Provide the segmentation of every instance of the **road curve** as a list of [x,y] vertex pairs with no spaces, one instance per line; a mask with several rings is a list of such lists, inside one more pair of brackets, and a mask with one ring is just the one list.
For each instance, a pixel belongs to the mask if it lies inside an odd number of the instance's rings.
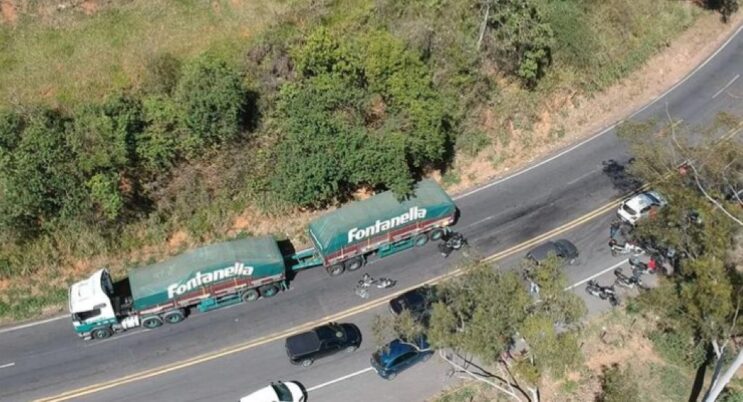
[[[26,400],[53,395],[184,360],[297,326],[357,306],[359,300],[351,290],[360,273],[330,279],[320,269],[299,273],[290,291],[273,299],[204,314],[196,314],[181,324],[152,331],[137,330],[102,342],[84,343],[75,337],[68,320],[58,320],[0,333],[0,400]],[[623,162],[628,159],[626,148],[609,129],[568,152],[558,152],[545,163],[538,163],[508,180],[500,180],[456,200],[462,214],[457,226],[481,254],[490,255],[532,238],[596,209],[625,192],[627,182],[604,173],[602,162],[613,160]],[[106,400],[177,400],[231,399],[260,386],[268,380],[298,375],[281,358],[276,358],[276,341],[249,350],[88,395],[85,399]],[[720,111],[742,114],[743,104],[726,93],[743,93],[743,80],[732,80],[743,73],[743,37],[739,30],[717,54],[680,85],[636,114],[633,119],[665,119],[666,109],[676,118],[690,124],[706,124]],[[365,269],[377,276],[389,276],[399,280],[402,287],[451,271],[451,262],[440,259],[432,246],[399,254],[373,263]],[[568,273],[575,280],[595,273],[610,262],[602,254],[601,244],[595,242],[607,215],[602,216],[569,233],[587,253],[580,269]],[[351,373],[365,369],[372,340],[369,334],[364,347],[354,357],[340,358],[307,370],[307,386],[321,384],[339,373]],[[381,395],[357,395],[359,400],[411,400],[429,396],[413,384]],[[347,380],[372,391],[379,386],[372,374],[365,372]],[[367,325],[376,310],[369,310],[347,319]],[[328,385],[312,392],[322,393],[333,387]]]

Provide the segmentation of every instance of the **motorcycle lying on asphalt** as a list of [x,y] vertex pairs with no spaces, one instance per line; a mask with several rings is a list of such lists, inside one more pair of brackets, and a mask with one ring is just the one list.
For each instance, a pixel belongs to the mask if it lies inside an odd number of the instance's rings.
[[369,293],[368,289],[373,285],[380,289],[384,289],[389,288],[395,285],[397,281],[387,278],[381,277],[377,279],[372,278],[368,273],[365,273],[362,278],[357,284],[355,289],[355,293],[359,296],[363,298],[369,298]]
[[467,242],[463,235],[457,232],[447,232],[442,238],[443,242],[439,243],[438,246],[440,252],[444,258],[447,258],[454,250],[458,250],[468,243]]
[[586,292],[603,300],[608,300],[612,306],[617,306],[619,303],[619,301],[615,291],[614,286],[600,286],[596,280],[590,280],[587,284],[586,288]]

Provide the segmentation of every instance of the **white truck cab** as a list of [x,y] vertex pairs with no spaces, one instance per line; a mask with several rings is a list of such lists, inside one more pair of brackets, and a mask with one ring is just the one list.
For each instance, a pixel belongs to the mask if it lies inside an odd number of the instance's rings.
[[117,313],[112,303],[114,295],[114,288],[110,275],[106,269],[100,269],[86,279],[73,284],[69,290],[69,310],[72,316],[73,327],[78,335],[86,339],[94,338],[99,339],[108,338],[115,330],[124,329],[119,321]]

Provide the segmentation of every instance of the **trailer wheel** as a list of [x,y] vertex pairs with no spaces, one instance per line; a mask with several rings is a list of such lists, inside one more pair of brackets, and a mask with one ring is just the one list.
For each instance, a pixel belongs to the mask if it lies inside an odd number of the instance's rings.
[[171,324],[175,324],[179,323],[185,319],[185,315],[183,310],[181,309],[176,309],[178,310],[173,310],[168,312],[163,315],[163,319],[168,323]]
[[153,329],[161,326],[163,323],[162,319],[158,316],[148,316],[142,320],[142,326],[149,329]]
[[260,288],[260,293],[263,297],[268,298],[275,296],[278,292],[278,288],[274,285],[270,284],[272,285],[266,285]]
[[254,289],[248,289],[241,294],[241,298],[243,302],[251,302],[256,300],[260,297],[258,290]]
[[346,270],[350,272],[353,271],[360,269],[364,264],[365,262],[363,256],[356,256],[346,261],[345,266]]
[[97,339],[97,340],[109,338],[112,334],[112,330],[108,327],[100,327],[102,328],[97,328],[91,331],[91,335],[93,339]]
[[418,247],[421,247],[425,245],[429,241],[429,237],[426,233],[422,233],[422,234],[417,235],[414,240],[414,244]]
[[341,275],[344,271],[345,269],[343,265],[341,264],[336,264],[330,266],[326,268],[327,273],[331,276],[337,276]]
[[431,231],[429,236],[430,240],[437,241],[441,239],[444,235],[445,232],[444,229],[438,228]]

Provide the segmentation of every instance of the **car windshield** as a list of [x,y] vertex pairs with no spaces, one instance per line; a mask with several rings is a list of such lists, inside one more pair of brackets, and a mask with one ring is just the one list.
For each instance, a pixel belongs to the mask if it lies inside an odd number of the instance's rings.
[[378,350],[372,354],[372,361],[377,364],[377,365],[382,366],[381,355],[382,357],[383,350]]
[[345,334],[343,330],[340,326],[324,326],[316,329],[317,334],[319,338],[323,340],[338,339],[343,339]]
[[638,214],[637,213],[637,212],[626,204],[624,204],[623,209],[629,214],[633,216]]
[[560,243],[555,243],[556,253],[558,257],[566,257],[570,254],[568,248],[567,250],[566,246]]
[[651,203],[659,205],[661,204],[661,200],[659,199],[654,195],[650,193],[646,193],[646,195]]
[[279,401],[285,402],[283,401],[291,402],[293,399],[291,392],[285,384],[278,382],[272,384],[272,387],[276,393],[278,397]]

